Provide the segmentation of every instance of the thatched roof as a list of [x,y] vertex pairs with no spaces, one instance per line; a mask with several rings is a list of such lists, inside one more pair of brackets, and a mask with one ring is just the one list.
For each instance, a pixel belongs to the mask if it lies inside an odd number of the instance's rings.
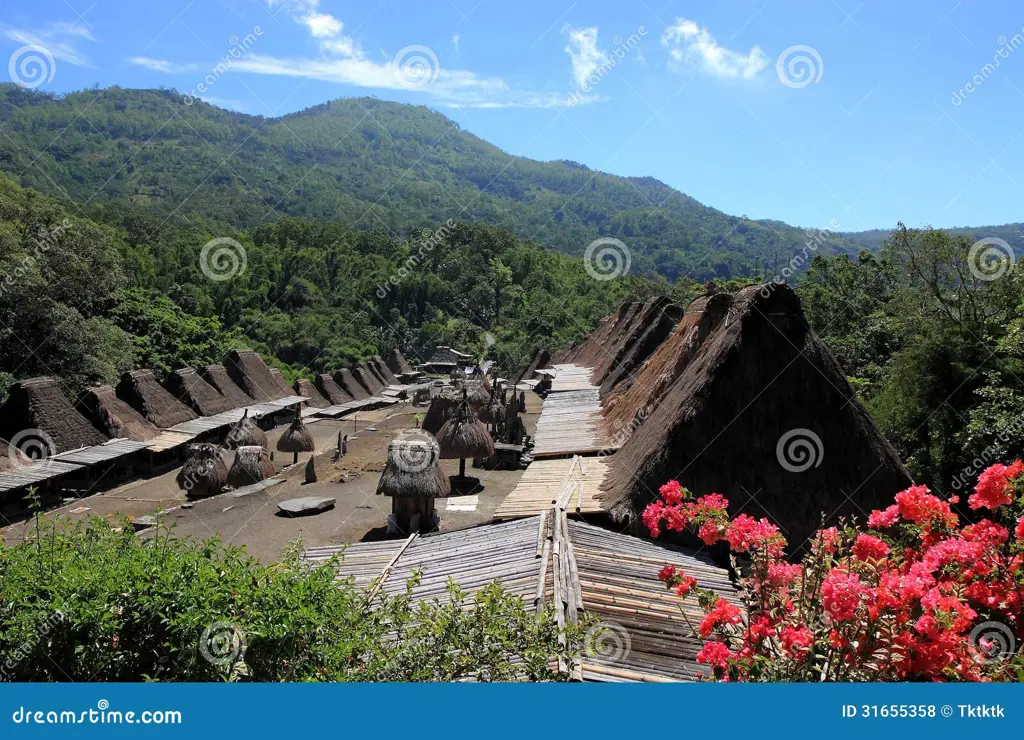
[[380,371],[372,360],[369,360],[362,364],[368,370],[370,374],[379,386],[378,392],[389,384],[388,383]]
[[254,399],[239,387],[230,377],[224,365],[210,365],[201,371],[202,376],[208,384],[215,388],[229,403],[232,409],[253,405]]
[[371,361],[372,366],[378,375],[382,378],[385,385],[396,384],[398,381],[395,375],[380,356],[374,355]]
[[270,367],[269,369],[271,376],[275,382],[275,387],[279,398],[284,398],[293,395],[292,389],[288,384],[281,371],[277,368]]
[[442,393],[432,399],[422,422],[421,428],[432,435],[436,435],[448,420],[453,417],[459,402],[456,397],[448,393]]
[[445,423],[436,436],[441,452],[441,459],[485,457],[493,455],[495,450],[493,441],[484,423],[479,420],[467,401],[463,400],[456,409],[454,416]]
[[402,433],[389,443],[387,460],[376,490],[377,494],[393,497],[444,498],[450,494],[451,486],[449,479],[439,469],[440,448],[434,437],[420,429],[412,429]]
[[236,450],[235,459],[228,473],[227,483],[234,488],[239,488],[257,483],[275,474],[275,469],[267,451],[262,446],[243,446]]
[[157,437],[162,432],[157,427],[126,403],[117,397],[113,388],[107,384],[90,388],[83,392],[77,402],[77,406],[96,428],[111,438],[125,438],[137,441],[146,441]]
[[497,396],[492,394],[487,402],[479,411],[479,417],[481,421],[490,424],[499,424],[504,423],[506,416],[506,412],[504,407]]
[[463,387],[465,391],[465,396],[469,403],[474,409],[478,410],[484,407],[490,399],[491,395],[490,388],[485,386],[480,380],[475,380],[471,381],[466,381]]
[[537,352],[532,361],[519,376],[518,380],[528,380],[532,379],[538,369],[549,367],[551,359],[550,353],[546,349],[542,349]]
[[196,413],[165,390],[159,383],[151,370],[136,370],[124,374],[116,390],[117,396],[134,408],[155,425],[164,429],[198,418]]
[[376,396],[383,387],[383,383],[372,374],[364,363],[360,363],[352,368],[352,375],[354,379],[366,389],[370,396]]
[[53,450],[48,453],[53,454],[104,443],[109,439],[94,427],[67,399],[52,378],[40,377],[14,383],[10,390],[8,398],[0,408],[0,438],[15,442],[20,432],[36,429],[48,438],[47,445],[52,441]]
[[[230,350],[226,356],[224,365],[231,379],[249,396],[259,402],[268,402],[282,397],[275,380],[268,367],[259,354],[252,350]],[[290,392],[284,394],[290,395]]]
[[397,374],[412,374],[414,370],[403,355],[401,351],[396,348],[389,355],[386,361],[388,368]]
[[31,464],[31,459],[23,453],[20,449],[10,446],[7,440],[0,439],[0,472],[26,466]]
[[197,443],[188,446],[189,456],[176,478],[179,488],[186,491],[189,499],[203,498],[220,493],[227,484],[228,471],[221,450],[215,445],[207,443]]
[[[783,529],[794,549],[818,528],[823,514],[831,518],[883,508],[894,493],[910,485],[911,479],[894,451],[857,400],[838,363],[810,329],[795,293],[785,285],[747,287],[736,296],[727,317],[712,327],[647,416],[613,456],[603,488],[611,498],[613,518],[636,520],[661,485],[673,477],[697,494],[719,492],[731,501],[734,514],[741,506],[757,517],[765,513]],[[691,326],[669,339],[680,344],[699,338],[701,319],[694,319]],[[673,348],[681,356],[689,350]]]
[[266,434],[248,415],[247,409],[240,420],[232,426],[225,441],[225,446],[231,449],[235,449],[245,446],[258,446],[266,448],[269,443]]
[[207,382],[193,368],[183,368],[175,371],[169,376],[165,383],[166,389],[176,398],[202,416],[212,416],[235,408],[230,401],[226,398],[215,388]]
[[363,384],[357,381],[351,370],[347,369],[338,370],[334,375],[334,381],[354,400],[366,400],[372,395]]
[[356,399],[344,388],[336,382],[337,373],[334,378],[327,374],[321,374],[315,377],[314,383],[317,390],[334,405],[340,405]]
[[295,415],[288,429],[282,434],[277,443],[276,447],[277,451],[295,453],[315,451],[315,444],[312,435],[304,424],[298,407],[296,407]]
[[610,392],[621,382],[628,382],[648,358],[665,340],[672,332],[682,313],[681,308],[667,298],[653,298],[643,303],[625,326],[620,327],[610,342],[601,348],[600,360],[594,367],[592,382],[601,386],[602,396]]
[[323,396],[313,383],[307,379],[301,378],[294,383],[293,388],[295,394],[309,398],[309,401],[303,403],[304,406],[316,408],[325,408],[331,405],[331,402]]

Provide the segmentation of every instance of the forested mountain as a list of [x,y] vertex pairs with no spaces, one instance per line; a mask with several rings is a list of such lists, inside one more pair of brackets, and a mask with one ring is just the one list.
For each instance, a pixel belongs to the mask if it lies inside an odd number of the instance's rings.
[[[626,178],[597,172],[572,161],[542,162],[510,155],[459,128],[458,124],[431,109],[364,98],[338,100],[280,118],[268,119],[226,111],[199,101],[190,106],[173,90],[90,90],[59,97],[0,84],[0,169],[17,178],[20,185],[85,204],[124,200],[162,219],[174,214],[204,216],[243,230],[286,216],[341,222],[354,229],[382,228],[401,237],[421,228],[435,229],[448,218],[501,225],[519,237],[577,256],[597,237],[619,237],[631,251],[633,274],[660,274],[672,282],[685,274],[698,280],[776,274],[795,254],[806,253],[806,231],[781,223],[730,216],[706,206],[650,177]],[[815,253],[856,253],[858,247],[838,234],[816,245]]]

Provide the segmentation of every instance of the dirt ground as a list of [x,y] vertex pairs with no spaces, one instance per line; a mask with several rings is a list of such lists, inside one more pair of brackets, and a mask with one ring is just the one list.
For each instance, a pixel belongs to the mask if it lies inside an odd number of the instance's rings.
[[[173,526],[174,534],[204,539],[217,535],[227,543],[244,546],[249,554],[265,562],[274,562],[289,543],[301,537],[303,548],[386,538],[386,524],[392,500],[374,493],[385,461],[388,443],[403,430],[417,426],[417,417],[426,411],[405,402],[398,407],[363,413],[341,420],[306,420],[316,444],[317,483],[304,484],[304,468],[310,454],[300,454],[298,465],[291,465],[292,454],[275,453],[275,466],[283,483],[240,497],[230,492],[190,503],[175,482],[177,467],[157,477],[134,481],[117,488],[68,503],[47,513],[47,517],[85,518],[93,516],[140,516],[158,514],[161,522]],[[518,482],[523,471],[473,470],[471,474],[480,478],[483,490],[472,496],[456,496],[436,502],[442,532],[459,529],[491,521],[494,511]],[[294,518],[278,513],[277,504],[289,498],[325,495],[337,499],[334,508],[319,514]],[[35,528],[32,520],[5,527],[1,532],[7,544],[15,544]],[[528,391],[525,425],[532,435],[541,404],[540,398]],[[348,454],[336,463],[332,462],[339,432],[349,436]],[[442,460],[441,467],[449,475],[457,474],[459,460]],[[273,450],[286,425],[268,432],[269,447]]]

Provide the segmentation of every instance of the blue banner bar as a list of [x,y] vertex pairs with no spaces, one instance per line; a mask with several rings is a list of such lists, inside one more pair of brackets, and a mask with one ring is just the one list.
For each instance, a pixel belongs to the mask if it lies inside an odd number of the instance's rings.
[[859,684],[514,685],[226,684],[78,684],[44,685],[8,684],[0,687],[0,738],[41,737],[139,737],[240,738],[278,736],[290,740],[308,732],[327,733],[330,737],[387,738],[517,738],[549,737],[622,739],[646,735],[739,737],[853,737],[862,740],[888,736],[907,738],[926,732],[929,740],[995,730],[1017,736],[1024,727],[1024,686],[1015,685]]

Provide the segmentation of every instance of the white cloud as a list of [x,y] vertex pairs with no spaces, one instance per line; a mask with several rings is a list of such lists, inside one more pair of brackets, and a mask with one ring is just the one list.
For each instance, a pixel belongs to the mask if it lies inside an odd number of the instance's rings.
[[606,60],[606,54],[597,48],[598,36],[598,28],[595,26],[581,29],[569,29],[569,41],[564,50],[571,58],[574,79],[578,86],[583,86],[586,82]]
[[43,47],[55,58],[77,66],[93,66],[88,58],[73,45],[76,40],[96,41],[86,26],[65,22],[56,22],[42,29],[33,30],[6,27],[2,30],[6,37],[18,43]]
[[157,59],[146,57],[133,57],[126,60],[128,63],[146,68],[152,70],[168,74],[179,74],[197,71],[201,66],[193,63],[183,64],[170,61]]
[[728,78],[751,79],[757,77],[766,67],[769,60],[765,53],[755,44],[747,54],[740,53],[721,46],[710,32],[693,21],[680,17],[675,24],[667,27],[661,38],[661,45],[669,50],[670,65],[693,67],[717,77]]
[[300,22],[307,27],[314,38],[332,38],[340,34],[343,29],[343,23],[332,15],[314,12],[299,18]]

